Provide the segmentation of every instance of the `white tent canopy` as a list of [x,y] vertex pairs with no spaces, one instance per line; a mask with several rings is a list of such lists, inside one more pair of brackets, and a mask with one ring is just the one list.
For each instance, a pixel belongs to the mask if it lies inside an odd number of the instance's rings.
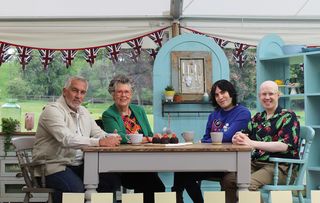
[[81,0],[57,0],[53,1],[43,0],[31,0],[27,1],[11,0],[2,2],[0,9],[0,41],[27,46],[49,48],[79,48],[103,45],[118,42],[140,36],[152,31],[169,26],[174,22],[178,22],[183,26],[227,40],[256,45],[265,34],[272,33],[278,34],[288,43],[297,44],[320,45],[320,17],[319,13],[320,1],[316,0],[271,0],[265,1],[255,0],[226,0],[222,1],[212,0],[119,0],[115,1],[107,0],[93,0],[89,1]]

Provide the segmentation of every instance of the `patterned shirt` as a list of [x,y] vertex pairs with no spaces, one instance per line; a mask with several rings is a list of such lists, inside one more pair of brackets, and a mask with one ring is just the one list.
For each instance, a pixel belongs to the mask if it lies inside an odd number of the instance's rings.
[[268,161],[269,157],[290,158],[298,158],[299,143],[299,139],[300,125],[296,115],[294,112],[278,107],[274,114],[271,118],[267,119],[267,114],[265,111],[257,113],[251,120],[248,125],[248,132],[250,139],[258,141],[271,142],[276,142],[274,141],[282,142],[288,145],[287,151],[283,152],[269,152],[257,149],[254,150],[252,154],[252,160]]
[[123,120],[126,131],[127,134],[142,133],[141,127],[138,122],[136,118],[132,112],[130,116],[130,117],[126,115],[127,116],[122,116],[122,120]]

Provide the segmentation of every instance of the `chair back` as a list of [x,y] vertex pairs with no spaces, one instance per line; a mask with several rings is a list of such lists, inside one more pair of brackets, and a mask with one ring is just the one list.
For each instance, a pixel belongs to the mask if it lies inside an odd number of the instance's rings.
[[300,165],[297,176],[295,182],[296,185],[300,185],[303,184],[304,175],[306,171],[308,163],[309,158],[309,154],[311,146],[315,133],[314,129],[309,126],[301,126],[300,131],[299,141],[300,145],[299,152],[300,160],[301,160],[305,163],[301,165]]
[[28,188],[35,188],[39,187],[38,183],[33,175],[33,169],[30,165],[31,161],[31,156],[33,145],[35,141],[35,137],[14,137],[16,138],[12,138],[12,143],[15,148],[15,150],[18,160],[22,175]]
[[[25,192],[24,203],[28,203],[33,196],[32,193],[48,193],[48,203],[52,203],[53,199],[52,198],[53,192],[54,194],[54,189],[50,188],[46,188],[45,181],[45,173],[46,161],[32,161],[32,151],[35,140],[35,137],[28,137],[22,136],[24,137],[18,137],[12,138],[12,143],[15,148],[16,155],[18,159],[18,163],[22,172],[17,174],[17,177],[23,177],[26,185],[22,188],[22,192]],[[39,183],[34,174],[34,170],[35,166],[40,168],[41,176]]]

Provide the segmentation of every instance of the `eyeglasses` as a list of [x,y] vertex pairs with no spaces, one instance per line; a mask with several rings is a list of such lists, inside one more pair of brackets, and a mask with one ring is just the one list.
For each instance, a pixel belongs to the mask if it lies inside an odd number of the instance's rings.
[[126,91],[118,90],[120,91],[115,91],[115,94],[118,95],[131,95],[131,91],[125,90]]

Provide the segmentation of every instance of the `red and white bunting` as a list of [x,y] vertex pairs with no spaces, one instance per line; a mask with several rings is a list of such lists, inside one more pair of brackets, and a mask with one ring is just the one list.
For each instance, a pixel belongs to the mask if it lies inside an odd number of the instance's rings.
[[233,54],[237,56],[242,55],[244,52],[245,51],[250,47],[249,45],[235,42],[234,44],[235,46],[235,50],[234,48]]
[[106,45],[107,53],[107,57],[114,63],[118,62],[119,58],[119,54],[121,49],[121,43],[117,43],[119,44],[115,44],[107,46]]
[[233,54],[233,58],[237,61],[236,62],[239,68],[243,68],[247,58],[247,55],[244,53],[238,56],[234,55]]
[[244,52],[250,47],[249,45],[235,42],[234,45],[235,45],[235,49],[233,51],[233,57],[236,61],[238,65],[239,68],[243,68],[245,62],[247,58],[247,56]]
[[10,54],[7,52],[10,47],[11,46],[5,43],[0,43],[0,66],[10,58],[11,54]]
[[63,61],[66,65],[67,68],[69,68],[69,65],[70,67],[73,59],[74,59],[77,52],[77,50],[63,50],[61,51],[62,53],[62,57]]
[[154,41],[158,46],[158,47],[162,47],[162,42],[164,34],[164,31],[163,30],[159,30],[159,31],[154,32],[148,35],[148,37]]
[[199,32],[195,30],[192,30],[192,33],[195,34],[206,36],[208,36],[203,33]]
[[41,63],[43,64],[45,70],[49,69],[48,68],[48,66],[53,60],[53,56],[55,52],[54,50],[39,50]]
[[18,56],[19,61],[22,66],[23,71],[24,70],[26,69],[26,65],[30,62],[32,58],[31,53],[32,53],[32,49],[30,48],[18,46],[17,49],[19,55]]
[[146,50],[153,59],[154,61],[158,52],[157,50],[153,49],[148,49]]
[[221,39],[222,38],[212,37],[217,44],[222,48],[226,48],[225,47],[229,42],[229,41]]
[[89,48],[91,49],[86,49],[84,50],[85,56],[84,56],[86,60],[86,61],[90,64],[91,68],[94,63],[95,59],[97,56],[99,49],[100,48]]
[[137,55],[140,55],[142,47],[143,39],[143,37],[139,38],[138,38],[128,41],[127,43],[132,49],[133,47],[134,53],[135,51]]

